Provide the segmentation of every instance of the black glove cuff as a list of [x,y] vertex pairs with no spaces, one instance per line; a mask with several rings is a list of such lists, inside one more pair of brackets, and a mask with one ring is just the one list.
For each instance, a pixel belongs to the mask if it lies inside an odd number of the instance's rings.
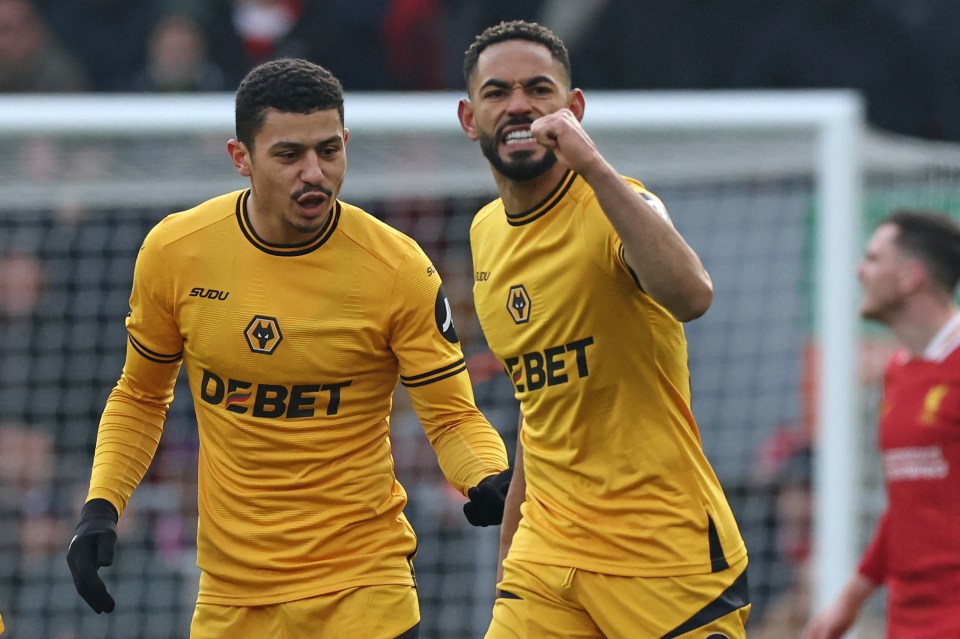
[[91,519],[98,519],[109,518],[115,525],[118,521],[118,514],[117,510],[112,503],[104,499],[97,498],[87,501],[82,508],[80,520],[81,523]]
[[511,481],[513,472],[513,467],[510,467],[499,473],[487,477],[482,480],[480,484],[488,483],[494,486],[501,493],[505,494],[508,487]]

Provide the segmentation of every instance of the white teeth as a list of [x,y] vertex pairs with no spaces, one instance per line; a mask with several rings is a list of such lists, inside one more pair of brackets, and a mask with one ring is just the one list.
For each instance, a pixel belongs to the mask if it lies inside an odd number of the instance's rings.
[[526,142],[534,140],[530,130],[519,130],[517,131],[513,131],[505,135],[505,143],[510,143]]

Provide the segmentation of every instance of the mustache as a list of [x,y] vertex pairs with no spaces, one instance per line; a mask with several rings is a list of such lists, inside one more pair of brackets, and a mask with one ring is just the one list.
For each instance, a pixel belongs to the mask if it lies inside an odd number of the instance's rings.
[[296,201],[305,195],[312,194],[322,194],[329,198],[333,196],[332,191],[323,187],[315,186],[308,186],[294,192],[291,196],[292,199]]

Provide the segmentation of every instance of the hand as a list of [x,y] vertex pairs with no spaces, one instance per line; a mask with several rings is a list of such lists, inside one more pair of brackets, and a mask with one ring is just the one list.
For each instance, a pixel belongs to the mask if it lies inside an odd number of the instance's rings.
[[116,508],[105,499],[92,499],[83,506],[79,523],[67,551],[67,561],[77,591],[97,614],[104,612],[110,613],[114,610],[115,602],[98,574],[99,567],[110,566],[113,562],[117,538],[116,527],[118,516]]
[[480,481],[478,485],[468,490],[468,497],[470,501],[463,505],[463,510],[465,515],[470,524],[483,527],[501,524],[503,517],[505,499],[508,491],[513,471],[511,467],[499,473],[491,475]]
[[530,131],[539,144],[552,151],[563,164],[581,175],[593,168],[601,165],[605,162],[598,149],[577,118],[570,109],[562,109],[538,118],[531,124]]
[[802,639],[841,639],[853,625],[857,617],[858,609],[852,609],[842,601],[838,601],[814,617],[805,628],[802,635]]

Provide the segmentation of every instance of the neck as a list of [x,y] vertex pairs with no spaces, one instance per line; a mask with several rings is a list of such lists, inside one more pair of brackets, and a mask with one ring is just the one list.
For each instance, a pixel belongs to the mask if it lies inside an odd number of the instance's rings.
[[913,357],[921,357],[933,339],[940,331],[960,310],[956,303],[952,299],[945,301],[927,299],[913,304],[901,314],[888,324],[898,341],[905,346]]
[[539,177],[526,181],[515,181],[492,169],[497,188],[506,210],[512,214],[524,212],[534,207],[546,198],[556,186],[568,169],[564,164],[558,162]]

